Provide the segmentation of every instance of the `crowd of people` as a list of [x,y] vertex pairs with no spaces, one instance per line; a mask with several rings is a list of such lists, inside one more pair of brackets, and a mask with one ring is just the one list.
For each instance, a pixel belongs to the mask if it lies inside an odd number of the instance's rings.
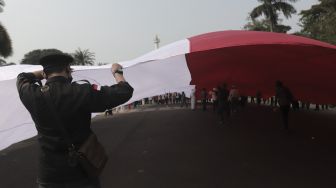
[[[210,103],[212,106],[212,110],[218,114],[220,118],[220,123],[230,125],[230,117],[240,109],[244,107],[248,103],[259,105],[268,105],[272,107],[274,111],[279,111],[283,122],[283,129],[288,130],[288,118],[290,110],[310,109],[311,105],[310,103],[299,101],[295,98],[289,88],[284,85],[281,81],[275,81],[275,95],[269,98],[263,98],[261,92],[257,91],[255,96],[245,96],[240,94],[237,86],[232,85],[229,89],[225,83],[209,91],[204,88],[201,90],[200,95],[202,108],[203,112],[207,110],[207,107]],[[329,107],[326,105],[315,104],[315,111],[323,110],[327,110]]]
[[132,102],[132,103],[125,106],[120,106],[114,109],[108,109],[104,112],[105,116],[111,116],[113,115],[113,111],[121,111],[127,109],[136,109],[140,107],[140,106],[157,105],[175,105],[186,108],[190,106],[191,104],[191,96],[186,96],[185,92],[170,92],[161,95],[151,96],[153,97],[144,98],[140,100]]
[[136,108],[140,105],[150,105],[154,104],[165,105],[179,105],[182,107],[188,107],[188,106],[190,103],[190,96],[187,97],[185,93],[185,92],[174,92],[170,93],[166,93],[161,95],[158,95],[142,99],[143,100],[136,101],[129,105],[129,107],[130,109],[133,105],[133,108]]
[[[173,92],[146,98],[132,103],[127,106],[127,109],[138,108],[139,106],[154,105],[176,105],[182,107],[190,107],[194,110],[197,104],[200,104],[202,110],[205,111],[210,104],[212,111],[218,114],[220,120],[220,124],[230,125],[231,116],[236,113],[241,109],[245,107],[247,103],[259,105],[267,105],[272,107],[274,111],[279,111],[283,122],[283,129],[288,130],[288,118],[290,110],[296,111],[302,109],[311,109],[312,104],[306,102],[298,101],[293,95],[289,88],[284,85],[281,81],[276,81],[275,84],[274,96],[268,98],[264,98],[260,90],[256,92],[255,96],[247,96],[241,95],[239,89],[236,85],[232,85],[229,87],[225,83],[211,90],[207,90],[206,88],[202,88],[200,92],[200,100],[196,101],[195,92],[194,89],[190,96],[186,96],[185,92]],[[316,111],[329,109],[328,105],[323,105],[315,104],[315,109]],[[104,115],[112,115],[112,110],[107,110]]]
[[187,105],[190,101],[189,102],[190,98],[186,96],[185,92],[180,93],[178,92],[175,92],[171,93],[167,93],[162,95],[158,95],[153,97],[147,98],[145,98],[143,103],[146,104],[166,104],[164,105],[173,104],[180,104],[182,108],[183,106],[187,107]]

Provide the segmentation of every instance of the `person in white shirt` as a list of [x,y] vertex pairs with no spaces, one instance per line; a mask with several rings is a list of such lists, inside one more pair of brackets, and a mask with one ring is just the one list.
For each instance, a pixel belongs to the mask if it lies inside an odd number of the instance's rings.
[[191,99],[191,109],[194,110],[195,110],[196,99],[195,94],[195,89],[192,89],[190,97]]

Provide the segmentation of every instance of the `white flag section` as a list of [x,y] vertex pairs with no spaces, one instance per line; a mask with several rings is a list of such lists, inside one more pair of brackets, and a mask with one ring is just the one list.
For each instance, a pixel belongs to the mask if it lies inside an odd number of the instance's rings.
[[[169,92],[178,92],[185,91],[188,97],[193,86],[190,86],[191,77],[184,54],[189,52],[189,43],[186,39],[154,51],[134,60],[120,63],[124,68],[124,74],[126,79],[134,89],[134,95],[128,103],[144,98],[162,94]],[[1,116],[0,121],[0,150],[4,149],[12,144],[35,136],[37,132],[29,113],[20,101],[16,87],[16,78],[19,73],[24,72],[30,72],[43,69],[41,66],[33,65],[14,65],[12,66],[0,67],[0,98],[1,102],[0,109]],[[111,65],[103,66],[74,66],[74,74],[73,72],[74,81],[79,80],[89,80],[92,84],[105,85],[113,85],[115,82],[110,69]]]

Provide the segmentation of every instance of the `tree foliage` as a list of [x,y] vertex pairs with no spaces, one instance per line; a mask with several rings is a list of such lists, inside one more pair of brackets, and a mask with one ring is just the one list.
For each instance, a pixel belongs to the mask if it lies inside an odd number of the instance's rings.
[[[5,27],[0,23],[0,56],[4,57],[5,58],[10,57],[8,56],[12,55],[12,43],[7,31]],[[4,1],[2,0],[0,0],[0,12],[2,12],[5,5]]]
[[11,62],[9,63],[8,64],[6,60],[0,58],[0,67],[4,66],[15,65],[15,63]]
[[3,66],[7,64],[7,63],[4,59],[0,59],[0,66]]
[[95,55],[94,53],[89,51],[89,49],[81,50],[79,47],[72,56],[73,56],[74,60],[72,64],[73,65],[94,65],[95,61]]
[[[252,20],[247,23],[244,27],[245,30],[256,31],[271,31],[270,26],[267,21],[268,20],[263,19],[261,20]],[[280,24],[277,24],[274,29],[275,32],[283,33],[287,33],[292,28],[289,26],[284,25]]]
[[308,10],[301,11],[300,15],[302,16],[300,20],[302,28],[303,28],[299,34],[313,38],[319,40],[331,43],[336,45],[336,0],[319,0],[319,4],[313,6]]
[[245,30],[258,31],[270,31],[269,25],[268,25],[266,20],[250,20],[244,27]]
[[63,53],[59,50],[55,49],[38,49],[27,53],[28,54],[25,54],[23,59],[21,60],[20,64],[24,64],[39,65],[39,60],[44,56],[49,54],[58,53]]
[[3,12],[3,7],[5,6],[5,2],[2,0],[0,0],[0,12]]
[[6,28],[0,23],[0,56],[7,58],[7,57],[11,56],[13,51],[12,48],[12,43],[10,37],[7,32]]
[[[254,8],[250,14],[250,16],[252,20],[252,24],[254,24],[256,29],[265,29],[265,25],[269,30],[269,31],[274,32],[282,32],[286,31],[290,26],[280,25],[279,24],[279,13],[282,12],[282,13],[287,19],[291,17],[291,15],[296,13],[296,9],[289,2],[293,3],[298,1],[296,0],[257,0],[262,4]],[[259,28],[260,24],[256,26],[256,19],[261,16],[265,16],[265,20],[259,21],[260,23],[264,25],[264,26],[260,27]],[[254,26],[250,24],[249,28],[253,28]]]

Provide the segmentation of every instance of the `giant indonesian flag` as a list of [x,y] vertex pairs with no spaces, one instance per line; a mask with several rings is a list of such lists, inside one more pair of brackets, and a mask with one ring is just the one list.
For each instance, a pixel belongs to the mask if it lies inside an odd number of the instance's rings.
[[[265,97],[274,96],[274,81],[280,80],[291,89],[295,97],[300,100],[314,103],[327,104],[336,104],[336,46],[310,39],[291,35],[275,33],[247,31],[222,31],[201,35],[178,41],[130,61],[120,62],[124,67],[124,73],[127,80],[134,88],[134,95],[129,102],[168,92],[190,91],[195,84],[197,89],[202,88],[210,89],[225,82],[229,85],[236,85],[242,94],[252,96],[259,90]],[[21,72],[29,72],[42,69],[42,66],[26,65],[0,67],[0,111],[1,115],[0,122],[0,150],[5,148],[12,144],[34,136],[37,134],[34,124],[28,112],[21,103],[15,85],[17,75]],[[110,65],[105,66],[84,66],[72,67],[76,70],[73,74],[75,80],[88,79],[92,84],[105,85],[115,84],[110,71]]]

